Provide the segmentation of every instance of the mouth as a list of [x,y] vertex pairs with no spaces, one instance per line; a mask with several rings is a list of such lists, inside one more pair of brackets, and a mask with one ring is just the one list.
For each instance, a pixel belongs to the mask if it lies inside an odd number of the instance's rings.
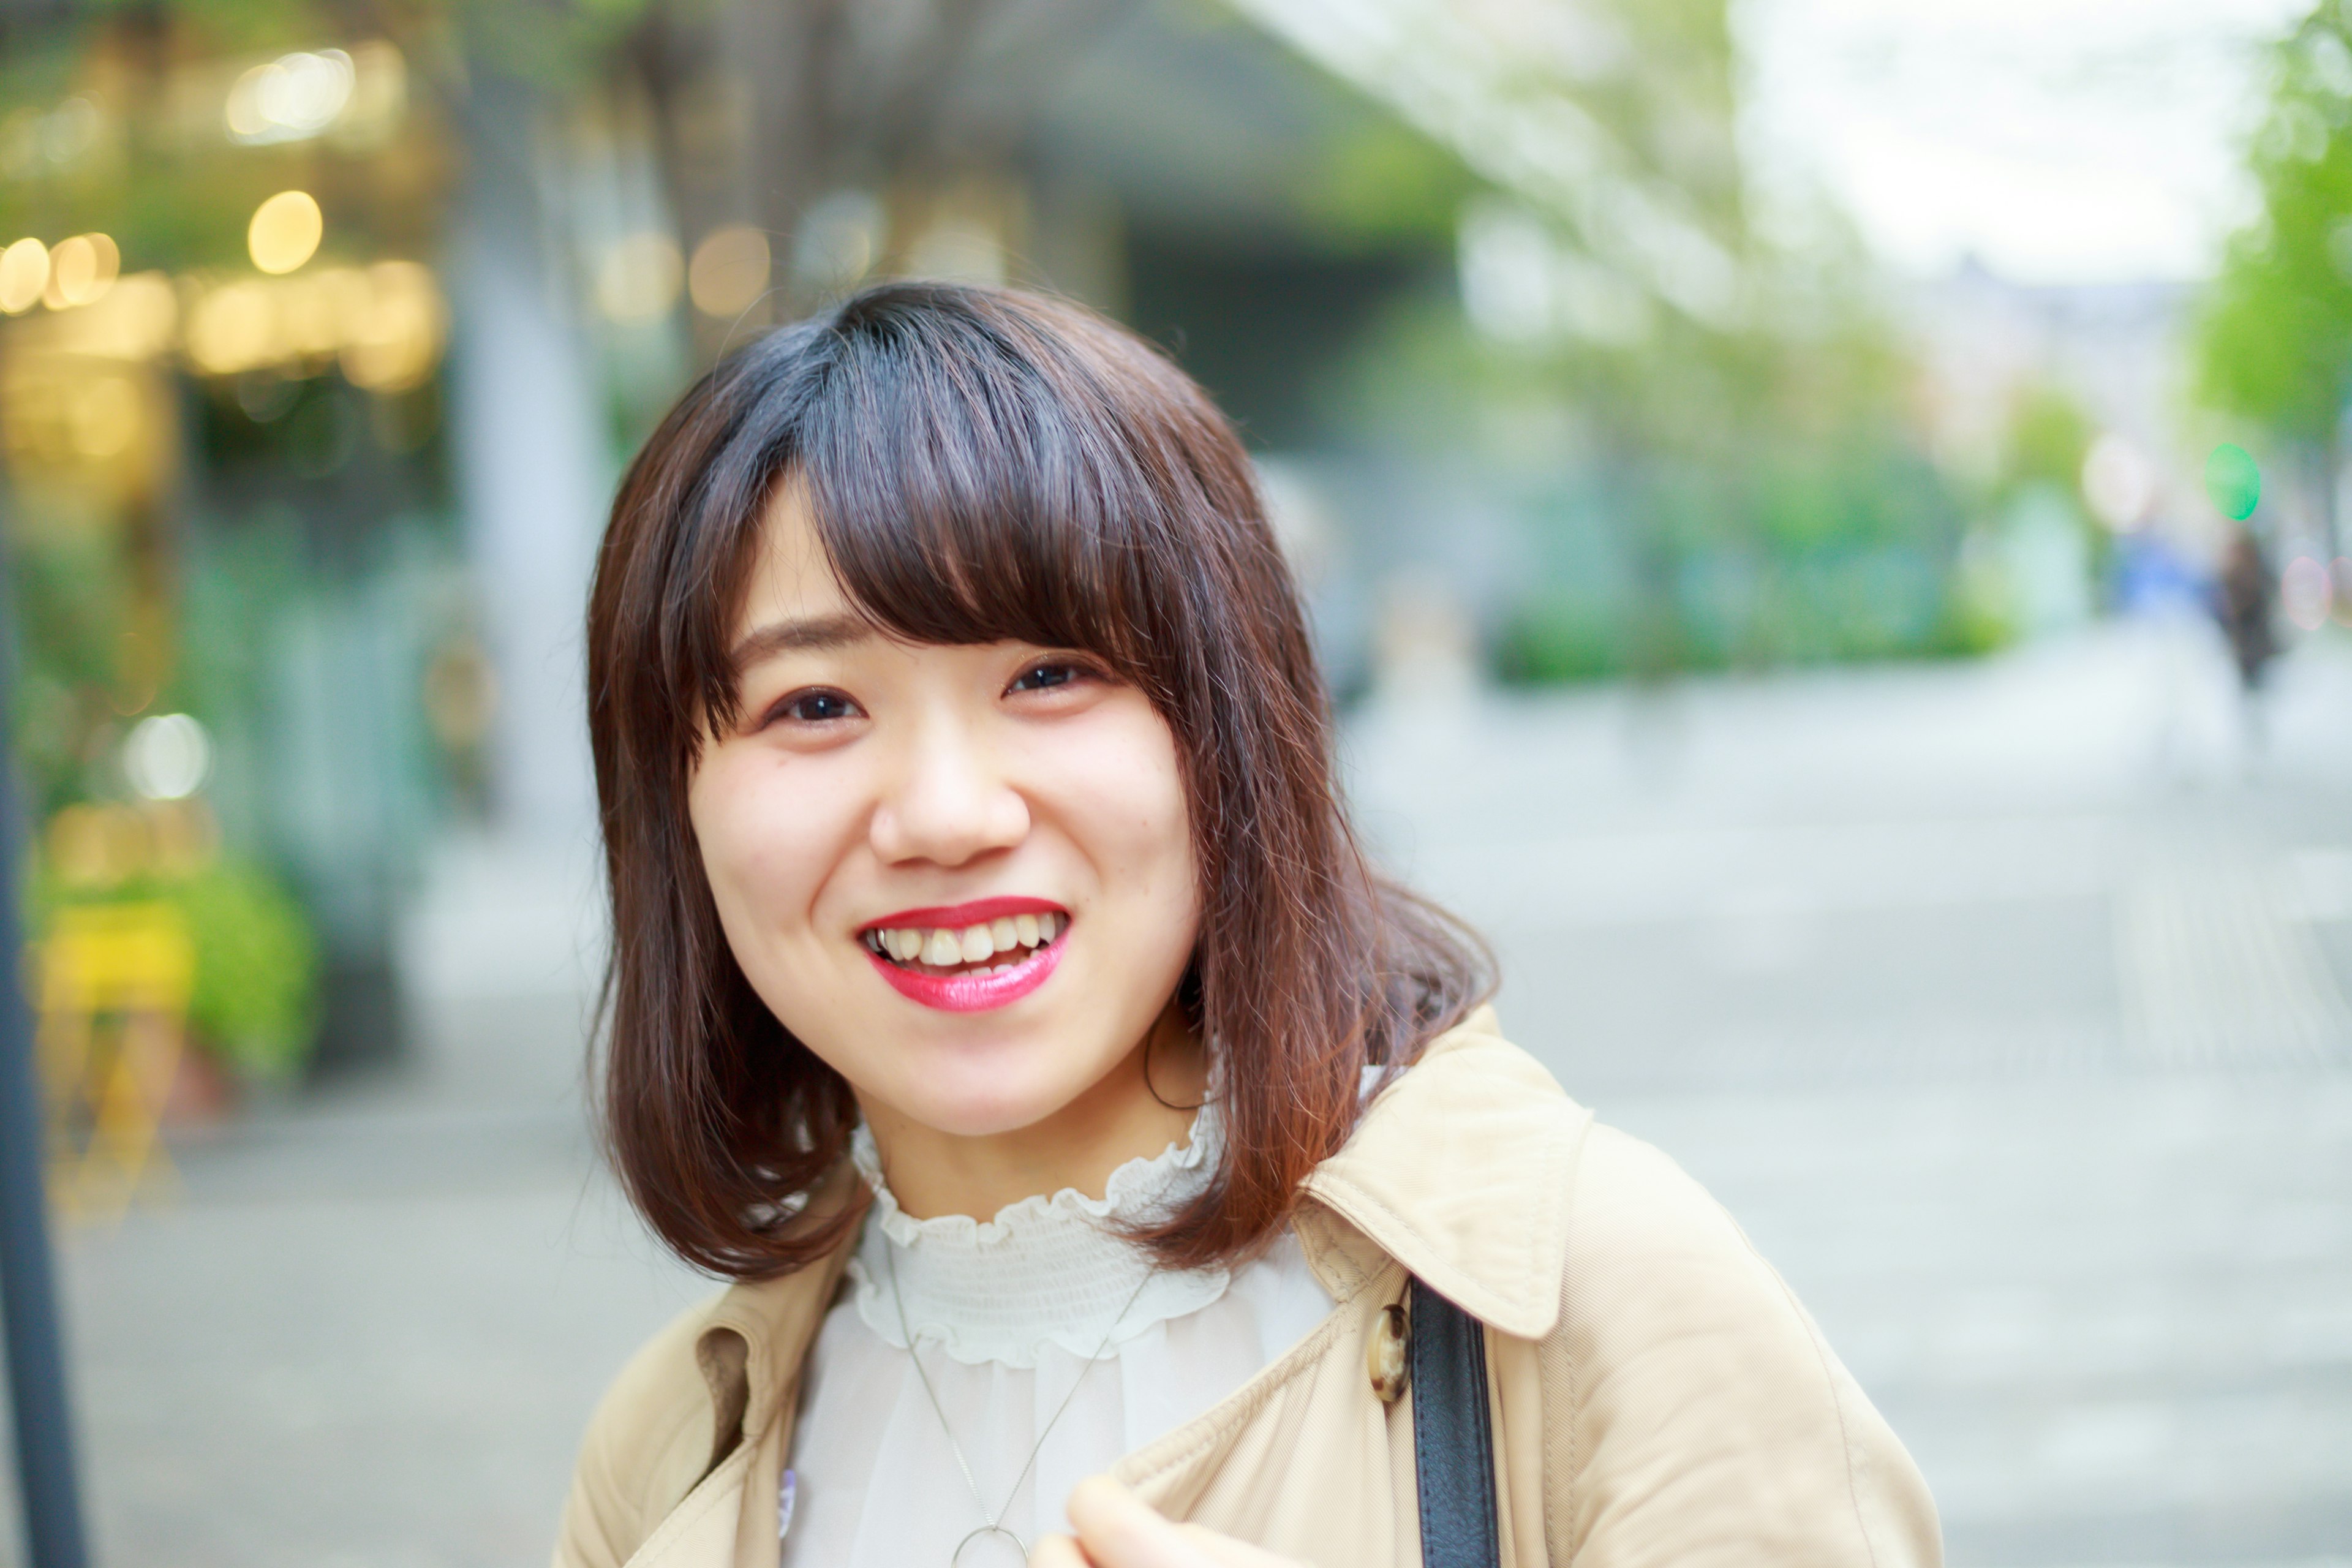
[[980,1011],[1005,1005],[1038,988],[1056,967],[1066,946],[1071,919],[1066,910],[1044,900],[1006,897],[945,908],[905,910],[867,926],[857,938],[880,975],[902,994],[922,1005],[947,1011]]

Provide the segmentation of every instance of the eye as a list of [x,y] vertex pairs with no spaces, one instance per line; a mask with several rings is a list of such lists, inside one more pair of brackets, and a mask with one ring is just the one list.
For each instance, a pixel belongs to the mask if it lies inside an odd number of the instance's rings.
[[785,720],[803,723],[818,723],[862,716],[862,712],[852,699],[840,691],[820,689],[792,693],[770,711],[772,720]]
[[1037,661],[1025,668],[1008,687],[1008,691],[1049,690],[1092,679],[1101,679],[1098,671],[1084,662],[1064,658],[1051,658]]

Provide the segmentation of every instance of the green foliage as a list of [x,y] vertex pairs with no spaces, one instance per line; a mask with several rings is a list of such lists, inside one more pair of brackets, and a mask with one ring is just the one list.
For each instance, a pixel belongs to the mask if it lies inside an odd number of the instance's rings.
[[2273,53],[2275,80],[2267,113],[2248,156],[2262,204],[2258,216],[2229,240],[2221,268],[2202,300],[2193,327],[2195,395],[2206,405],[2247,416],[2289,442],[2330,442],[2352,378],[2352,3],[2324,0]]
[[72,802],[103,792],[92,774],[106,734],[119,727],[116,710],[121,688],[121,655],[131,624],[131,598],[121,534],[102,528],[73,528],[26,533],[9,549],[16,635],[18,686],[14,714],[16,742],[33,810],[39,821]]
[[1715,127],[1728,125],[1735,112],[1735,56],[1725,0],[1595,0],[1591,4],[1559,9],[1587,33],[1580,51],[1594,58],[1575,96],[1631,154],[1633,165],[1672,184],[1697,213],[1722,232],[1736,234],[1742,225],[1741,174],[1731,138],[1712,133]]
[[2062,389],[2042,383],[2026,390],[2011,415],[2006,462],[1998,489],[2003,497],[2035,485],[2045,485],[2070,496],[2078,491],[2084,460],[2095,437],[2095,424],[2077,400]]
[[1348,116],[1328,136],[1317,167],[1300,194],[1302,211],[1332,238],[1346,246],[1421,242],[1437,247],[1450,246],[1462,205],[1479,188],[1479,182],[1456,154],[1391,116]]
[[192,1020],[215,1054],[248,1076],[280,1081],[294,1076],[307,1058],[317,1023],[317,942],[303,910],[285,889],[255,866],[223,861],[193,874],[165,890],[185,913],[196,944],[195,992],[191,1005]]
[[1618,620],[1608,607],[1584,597],[1554,592],[1537,595],[1519,605],[1505,626],[1495,650],[1496,673],[1507,683],[1538,685],[1601,679],[1623,674],[1626,662]]

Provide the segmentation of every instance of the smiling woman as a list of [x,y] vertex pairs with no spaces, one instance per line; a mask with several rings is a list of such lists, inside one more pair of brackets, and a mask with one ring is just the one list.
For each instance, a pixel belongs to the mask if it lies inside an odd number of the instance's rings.
[[[1336,794],[1328,703],[1295,594],[1234,432],[1194,385],[1143,343],[1068,304],[1002,290],[892,284],[747,349],[698,383],[639,455],[617,498],[589,610],[590,707],[614,924],[603,1101],[608,1147],[631,1198],[679,1256],[736,1283],[655,1338],[617,1381],[590,1429],[556,1554],[560,1564],[756,1568],[1041,1562],[1121,1568],[1184,1564],[1633,1563],[1709,1556],[1892,1568],[1937,1557],[1933,1509],[1901,1448],[1729,1220],[1655,1152],[1598,1125],[1496,1030],[1476,939],[1365,866]],[[1398,1397],[1436,1345],[1461,1345],[1469,1400],[1441,1407],[1439,1368]],[[1433,1461],[1436,1431],[1474,1433]]]

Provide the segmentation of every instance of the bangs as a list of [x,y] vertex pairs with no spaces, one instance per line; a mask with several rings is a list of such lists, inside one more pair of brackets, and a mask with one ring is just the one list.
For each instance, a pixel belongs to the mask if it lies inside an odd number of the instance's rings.
[[1127,678],[1165,690],[1151,657],[1171,597],[1181,597],[1169,550],[1197,554],[1202,544],[1186,517],[1206,500],[1194,482],[1174,508],[1162,494],[1168,465],[1154,458],[1138,394],[1075,362],[1066,344],[1025,330],[1021,321],[925,312],[919,320],[869,320],[847,336],[822,389],[804,405],[787,472],[802,485],[817,531],[845,593],[879,629],[911,643],[978,644],[1013,640],[1093,652]]

